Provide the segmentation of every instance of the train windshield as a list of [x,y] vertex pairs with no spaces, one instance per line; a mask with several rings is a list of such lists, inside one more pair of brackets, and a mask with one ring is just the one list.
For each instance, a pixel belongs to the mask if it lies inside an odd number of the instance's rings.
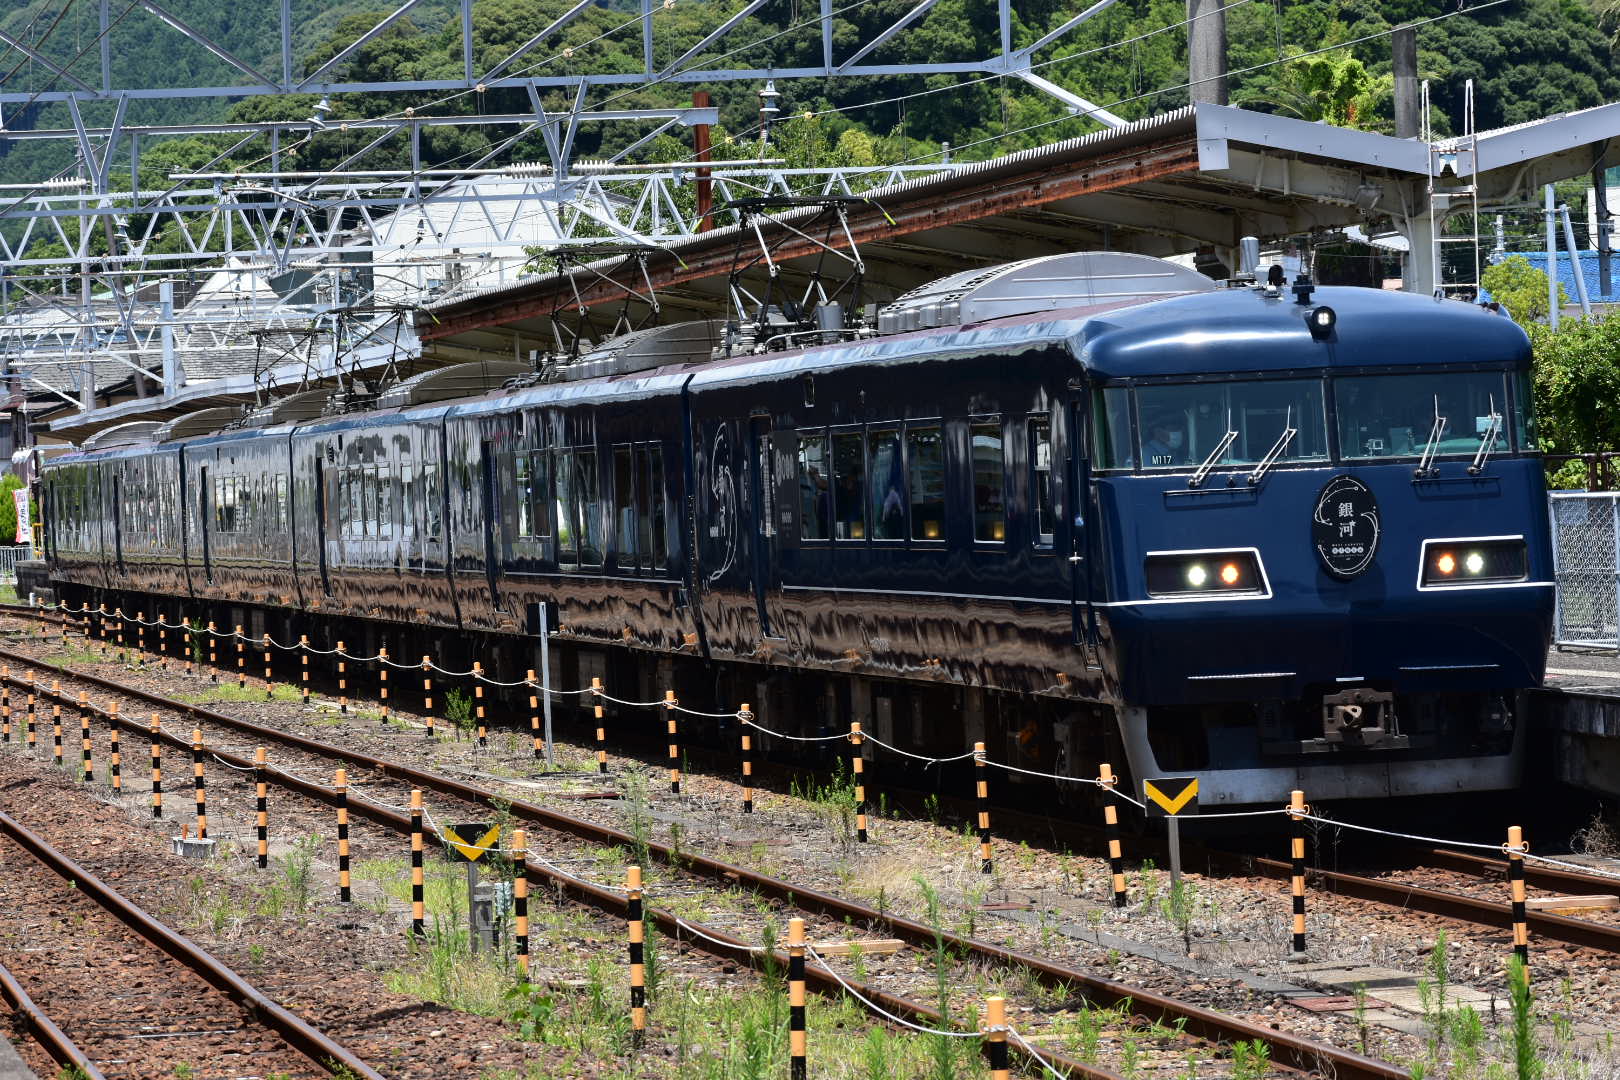
[[1414,371],[1397,374],[1339,377],[1334,381],[1341,453],[1346,459],[1421,456],[1429,445],[1438,415],[1443,421],[1435,447],[1436,455],[1474,455],[1492,428],[1497,432],[1496,449],[1507,450],[1508,406],[1503,371],[1441,372]]
[[1329,456],[1322,381],[1318,378],[1137,386],[1136,390],[1142,463],[1147,468],[1193,468],[1214,456],[1215,465],[1258,464],[1276,449],[1276,462],[1324,460]]

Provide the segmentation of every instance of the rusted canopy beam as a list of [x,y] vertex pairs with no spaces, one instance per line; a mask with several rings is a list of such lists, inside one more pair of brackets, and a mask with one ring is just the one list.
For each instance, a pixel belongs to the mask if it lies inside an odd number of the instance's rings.
[[[850,206],[850,231],[858,245],[881,242],[954,225],[965,225],[1075,197],[1103,192],[1198,171],[1197,140],[1181,133],[1161,141],[1125,148],[1112,147],[1098,157],[1048,164],[1032,169],[974,173],[940,191],[934,187],[882,201],[882,206]],[[435,340],[515,321],[544,318],[577,304],[576,296],[560,278],[549,278],[521,291],[480,298],[443,309],[417,327],[423,340]],[[681,245],[679,259],[667,251],[650,256],[647,270],[656,289],[725,276],[731,271],[735,240],[729,228],[705,234],[700,241]],[[623,300],[623,290],[600,281],[580,290],[578,299],[589,305]],[[817,247],[805,239],[789,239],[774,252],[778,262],[816,254]],[[845,246],[841,236],[831,246]]]

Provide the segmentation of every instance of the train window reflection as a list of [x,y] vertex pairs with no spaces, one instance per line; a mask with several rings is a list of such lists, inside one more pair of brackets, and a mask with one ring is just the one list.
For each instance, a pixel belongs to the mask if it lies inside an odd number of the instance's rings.
[[423,502],[425,514],[425,534],[428,539],[435,540],[440,538],[442,530],[442,495],[440,486],[439,465],[425,462],[422,468],[423,492]]
[[835,487],[834,506],[836,538],[840,540],[862,540],[866,538],[866,524],[864,515],[866,479],[863,436],[859,432],[833,435],[833,446]]
[[635,484],[632,452],[629,447],[621,446],[614,449],[614,483],[613,500],[615,521],[617,530],[616,541],[619,567],[628,569],[635,565],[635,553],[637,549],[637,518],[635,502]]
[[1237,434],[1215,460],[1215,465],[1254,464],[1267,457],[1290,426],[1296,431],[1276,457],[1277,462],[1325,460],[1328,455],[1323,387],[1320,379],[1298,379],[1139,386],[1136,392],[1142,444],[1141,460],[1146,468],[1190,468],[1202,463],[1221,446],[1230,430]]
[[941,429],[938,425],[907,427],[908,479],[910,489],[911,533],[913,539],[925,541],[943,541],[945,537],[945,482],[944,447]]
[[595,451],[578,451],[576,481],[580,517],[580,562],[582,566],[601,566],[603,559],[603,508],[600,496],[596,456]]
[[1002,430],[1000,423],[973,423],[970,428],[974,506],[975,540],[982,542],[1000,542],[1005,540],[1004,451]]
[[[1414,457],[1423,455],[1429,443],[1437,412],[1445,421],[1435,445],[1436,455],[1476,454],[1493,422],[1492,415],[1507,413],[1504,373],[1500,371],[1478,372],[1409,372],[1401,374],[1339,377],[1334,381],[1341,450],[1345,458]],[[1508,449],[1504,431],[1498,427],[1497,451]]]
[[899,429],[889,428],[869,431],[869,463],[871,473],[869,518],[873,527],[872,537],[877,540],[904,540],[906,535],[903,462]]
[[532,484],[530,472],[530,456],[525,453],[517,453],[514,458],[514,481],[517,506],[517,535],[522,538],[535,536],[532,509]]
[[1515,390],[1516,398],[1513,407],[1518,448],[1523,451],[1533,451],[1538,449],[1536,417],[1534,407],[1533,387],[1529,370],[1522,370],[1515,373]]
[[653,569],[666,569],[666,538],[664,480],[661,447],[651,446],[648,451],[650,479],[646,488],[650,505],[650,517],[652,524],[650,550]]
[[1037,547],[1050,547],[1053,543],[1054,516],[1053,501],[1051,427],[1049,416],[1030,417],[1027,425],[1029,458],[1031,471],[1030,509],[1033,532],[1031,542]]
[[801,433],[799,438],[798,473],[800,512],[800,540],[824,540],[830,537],[829,525],[831,492],[830,483],[830,471],[826,456],[826,438],[821,435],[808,435]]
[[554,455],[555,515],[557,534],[557,562],[564,567],[576,567],[578,563],[573,459],[570,450],[557,450]]
[[1130,391],[1126,386],[1104,387],[1096,392],[1093,399],[1094,454],[1097,469],[1130,468],[1134,463],[1130,417]]

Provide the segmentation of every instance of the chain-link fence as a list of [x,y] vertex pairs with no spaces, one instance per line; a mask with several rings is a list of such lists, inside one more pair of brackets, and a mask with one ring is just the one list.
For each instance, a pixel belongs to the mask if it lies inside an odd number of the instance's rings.
[[1555,640],[1558,645],[1620,647],[1620,563],[1617,559],[1617,541],[1620,537],[1620,493],[1557,492],[1549,496],[1557,592]]

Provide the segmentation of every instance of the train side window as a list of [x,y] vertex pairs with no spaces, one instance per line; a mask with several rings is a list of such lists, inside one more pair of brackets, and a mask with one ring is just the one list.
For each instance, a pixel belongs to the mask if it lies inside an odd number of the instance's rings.
[[521,539],[536,536],[532,509],[533,505],[532,496],[531,459],[528,453],[520,452],[514,455],[514,478],[517,507],[517,534]]
[[827,456],[826,437],[820,434],[810,435],[799,433],[798,474],[800,509],[800,540],[825,540],[830,537],[829,518],[831,492]]
[[1049,548],[1053,545],[1054,522],[1051,425],[1049,416],[1033,416],[1027,421],[1028,449],[1030,468],[1030,511],[1032,522],[1031,542],[1035,547]]
[[1539,449],[1537,434],[1537,424],[1534,406],[1534,394],[1530,371],[1520,370],[1515,373],[1513,378],[1515,397],[1513,412],[1517,438],[1517,449],[1522,452],[1531,452]]
[[870,492],[870,517],[873,539],[899,541],[906,539],[906,498],[899,428],[870,430],[868,437],[868,458],[871,475]]
[[619,446],[613,450],[613,481],[612,504],[614,509],[615,537],[615,549],[619,556],[618,565],[621,570],[635,567],[638,540],[635,475],[633,454],[630,446]]
[[378,499],[377,503],[378,535],[383,538],[391,538],[393,534],[393,509],[394,495],[393,470],[391,464],[385,464],[378,468]]
[[400,485],[402,501],[401,526],[401,538],[407,541],[415,541],[417,534],[419,521],[418,496],[414,467],[408,461],[400,466]]
[[603,561],[603,507],[601,498],[596,452],[583,450],[577,453],[577,470],[575,479],[579,497],[580,523],[579,533],[580,545],[580,562],[582,566],[599,567]]
[[572,453],[567,450],[557,450],[554,455],[555,507],[555,519],[557,523],[557,560],[560,566],[567,568],[578,568],[578,545],[577,512],[575,508],[574,465]]
[[648,485],[651,525],[650,550],[652,568],[662,570],[667,566],[664,474],[661,447],[654,445],[648,449],[649,479]]
[[652,509],[654,501],[661,501],[663,493],[652,484],[649,460],[654,448],[648,445],[640,445],[634,448],[634,467],[637,486],[636,510],[638,566],[644,568],[651,567],[654,556],[652,537]]
[[970,425],[970,433],[974,505],[975,541],[990,543],[1002,542],[1005,538],[1005,489],[1004,446],[1002,428],[999,422],[979,422]]
[[923,541],[942,541],[945,537],[945,462],[942,429],[937,425],[920,426],[909,425],[907,429],[907,477],[910,495],[911,539]]
[[425,524],[425,536],[431,540],[439,540],[442,534],[442,495],[439,466],[435,463],[425,463],[422,467],[422,496]]
[[862,433],[835,433],[833,440],[835,538],[839,540],[864,540],[867,536],[865,514],[866,466]]
[[1123,386],[1106,386],[1092,395],[1091,404],[1093,442],[1092,453],[1099,469],[1127,469],[1136,464],[1136,456],[1131,453],[1131,390]]

